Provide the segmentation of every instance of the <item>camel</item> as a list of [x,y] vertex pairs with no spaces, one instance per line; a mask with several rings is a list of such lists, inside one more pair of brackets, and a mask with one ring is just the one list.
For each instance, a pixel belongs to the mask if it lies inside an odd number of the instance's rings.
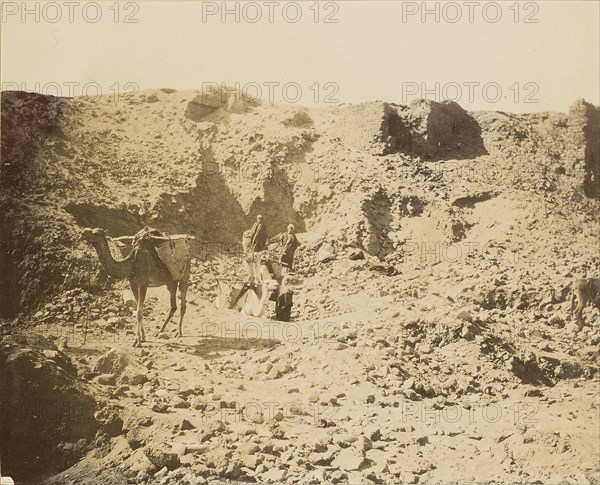
[[277,290],[279,286],[278,282],[273,279],[263,281],[262,285],[260,288],[260,297],[255,290],[247,290],[232,308],[244,315],[260,317],[263,314],[266,306],[273,292]]
[[[174,279],[166,268],[161,263],[153,247],[153,241],[149,239],[141,239],[138,247],[133,249],[128,256],[120,260],[115,260],[111,254],[107,238],[107,232],[98,228],[93,229],[85,228],[82,234],[82,238],[91,244],[96,251],[103,267],[108,275],[118,280],[127,279],[137,302],[137,329],[134,347],[141,347],[146,338],[143,326],[143,307],[148,287],[158,287],[166,285],[170,295],[170,312],[156,336],[163,331],[177,309],[176,298],[178,286],[180,291],[181,309],[177,336],[183,336],[182,324],[186,309],[186,296],[189,284],[191,258],[188,256],[179,279]],[[135,239],[132,237],[124,237],[119,239]],[[191,235],[185,237],[191,239]]]
[[575,312],[577,325],[580,330],[583,326],[583,311],[586,305],[591,304],[600,309],[600,278],[582,278],[573,280],[571,298],[570,315],[572,319],[575,302],[576,297],[578,302]]
[[216,297],[214,302],[216,307],[220,309],[232,309],[244,315],[255,316],[261,316],[264,312],[266,306],[271,296],[279,287],[279,283],[274,279],[264,279],[260,285],[255,285],[247,282],[248,287],[242,289],[242,293],[232,302],[231,297],[233,290],[229,284],[219,281],[220,294]]
[[264,260],[262,260],[258,259],[245,260],[249,275],[249,282],[245,283],[241,293],[232,302],[230,299],[233,289],[228,284],[217,281],[221,292],[215,299],[215,306],[222,309],[227,308],[233,309],[245,315],[254,316],[261,316],[265,309],[266,305],[273,293],[277,291],[279,287],[279,282],[274,278]]
[[[238,301],[234,304],[232,308],[244,315],[255,316],[260,316],[264,313],[267,303],[275,291],[280,296],[285,293],[293,294],[293,289],[298,286],[298,281],[295,277],[289,276],[284,276],[281,286],[276,279],[269,279],[263,278],[261,287],[259,287],[261,291],[246,291]],[[264,269],[260,268],[262,273],[266,270],[268,275],[268,269],[264,265]],[[291,310],[291,302],[288,309]],[[278,307],[279,303],[276,306],[276,312]],[[289,312],[287,318],[289,321]]]

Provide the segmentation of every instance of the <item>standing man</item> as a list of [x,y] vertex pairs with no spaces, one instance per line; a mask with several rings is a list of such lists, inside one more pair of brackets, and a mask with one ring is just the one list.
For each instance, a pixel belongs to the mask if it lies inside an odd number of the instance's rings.
[[263,222],[263,215],[258,215],[255,223],[250,231],[250,252],[259,252],[267,249],[267,232],[265,224]]
[[273,242],[278,242],[281,244],[280,261],[288,271],[293,270],[294,258],[294,254],[296,250],[300,245],[300,244],[295,234],[295,229],[293,224],[289,224],[287,228],[287,232],[281,234],[272,239]]
[[259,266],[254,253],[267,249],[267,234],[262,215],[258,215],[256,221],[251,229],[246,230],[243,234],[242,240],[242,244],[244,255],[244,259],[247,269],[249,282],[256,282],[260,281]]
[[291,315],[291,311],[293,304],[293,292],[290,285],[289,287],[290,281],[288,276],[283,276],[282,283],[278,295],[276,303],[276,319],[280,321],[290,321]]

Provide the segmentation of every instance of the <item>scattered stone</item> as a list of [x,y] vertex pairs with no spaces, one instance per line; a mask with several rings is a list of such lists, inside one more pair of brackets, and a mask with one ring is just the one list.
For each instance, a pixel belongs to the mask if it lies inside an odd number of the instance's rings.
[[543,394],[541,390],[536,388],[531,388],[533,389],[527,389],[524,394],[525,397],[543,397]]
[[583,370],[580,364],[576,362],[561,362],[555,369],[554,373],[557,378],[562,379],[571,379],[581,377]]
[[251,455],[249,455],[244,457],[243,461],[243,465],[248,468],[252,470],[255,470],[259,464],[263,461],[261,457],[255,454]]
[[419,446],[423,446],[429,442],[428,437],[429,436],[424,435],[416,438],[415,441]]
[[185,397],[192,395],[196,396],[200,395],[204,395],[204,387],[200,381],[192,381],[186,384],[185,384],[180,388],[179,392],[180,396]]
[[402,472],[400,476],[402,483],[412,484],[416,484],[418,480],[418,476],[411,472]]
[[272,468],[267,471],[261,475],[261,480],[264,480],[268,482],[279,483],[285,480],[287,474],[287,470],[283,468]]
[[372,448],[372,442],[368,437],[364,436],[360,436],[353,444],[353,448],[354,446],[361,454],[365,454],[364,453]]
[[183,431],[189,430],[196,429],[196,428],[189,420],[185,419],[183,419],[180,425],[180,430]]
[[307,459],[308,462],[315,466],[327,466],[331,465],[331,460],[332,462],[335,450],[331,449],[323,452],[314,452],[309,455]]
[[569,333],[576,334],[580,331],[579,327],[576,322],[569,322],[564,328],[565,332]]
[[94,378],[94,382],[97,382],[98,384],[105,385],[109,385],[113,386],[116,385],[116,376],[113,374],[102,374]]
[[189,408],[191,404],[184,399],[178,396],[174,396],[170,401],[170,405],[174,408],[182,409]]
[[449,391],[456,386],[456,382],[457,382],[455,377],[450,377],[444,381],[441,386],[443,390],[448,391]]
[[333,439],[334,443],[341,445],[339,446],[346,445],[343,447],[346,447],[353,443],[354,443],[358,440],[358,436],[353,434],[343,433],[345,434],[338,434],[334,435]]
[[119,380],[120,384],[126,384],[134,386],[141,385],[148,381],[148,377],[144,368],[136,368],[129,367],[121,376]]
[[248,443],[239,447],[240,453],[243,455],[253,455],[257,454],[260,450],[260,448],[257,444],[253,443]]
[[195,464],[196,460],[193,454],[191,452],[179,457],[181,465],[181,466],[188,467],[186,466],[191,466]]
[[275,367],[274,367],[267,373],[266,377],[269,379],[276,379],[278,378],[280,374],[277,368]]
[[214,437],[218,434],[223,432],[227,429],[225,425],[221,420],[216,420],[209,424],[205,429],[201,439],[202,442],[207,441]]
[[472,322],[473,319],[471,313],[467,310],[462,310],[456,315],[457,319],[469,322]]
[[51,350],[46,350],[48,349],[42,351],[42,352],[45,357],[49,359],[54,359],[57,357],[58,353],[57,351]]
[[145,441],[139,428],[135,428],[128,431],[126,435],[126,439],[130,447],[135,450],[142,446],[145,442]]
[[365,259],[364,252],[359,249],[354,249],[350,251],[348,255],[348,259],[353,260],[360,260]]
[[359,470],[366,464],[365,456],[355,450],[349,448],[341,451],[332,462],[332,466],[346,471]]
[[159,468],[165,467],[169,470],[172,470],[180,466],[179,458],[177,454],[173,452],[169,452],[157,446],[148,446],[144,449],[144,453],[150,462]]
[[199,410],[206,410],[208,406],[208,403],[203,400],[204,399],[198,396],[194,396],[190,401],[190,406],[192,409]]
[[243,465],[244,464],[240,462],[236,460],[237,461],[230,462],[227,467],[224,474],[225,477],[231,479],[235,479],[239,478],[242,473],[241,469]]
[[470,325],[464,325],[461,329],[461,337],[469,341],[474,339],[474,335],[472,331],[472,326]]
[[159,413],[167,413],[169,408],[169,406],[165,403],[160,402],[156,402],[151,406],[152,411]]
[[376,425],[370,425],[365,428],[365,436],[366,436],[372,441],[379,441],[381,438],[381,432],[380,428]]
[[406,390],[411,389],[414,387],[415,383],[415,379],[411,377],[404,381],[402,387]]
[[186,454],[187,453],[187,449],[185,444],[181,443],[176,443],[172,445],[172,452],[177,454],[180,457]]

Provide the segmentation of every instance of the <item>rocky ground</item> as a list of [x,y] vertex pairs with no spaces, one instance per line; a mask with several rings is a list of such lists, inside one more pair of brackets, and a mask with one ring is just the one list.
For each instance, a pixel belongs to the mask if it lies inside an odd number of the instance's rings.
[[[417,102],[407,107],[381,102],[321,109],[268,105],[252,99],[162,89],[123,97],[60,99],[15,93],[2,93],[2,198],[3,290],[2,346],[3,426],[3,468],[22,482],[69,483],[206,483],[214,481],[312,483],[599,483],[599,310],[588,306],[580,332],[569,316],[571,281],[575,276],[598,276],[598,108],[579,101],[568,114],[467,113],[454,103]],[[132,349],[134,313],[124,283],[110,281],[98,266],[95,254],[78,239],[83,226],[102,227],[115,236],[131,234],[146,223],[170,233],[190,233],[197,237],[183,337],[175,338],[175,322],[162,335],[151,336],[168,311],[167,289],[151,289],[146,307],[148,341],[143,349]],[[270,319],[273,308],[261,319],[213,308],[217,278],[240,279],[239,239],[258,213],[264,214],[271,235],[293,222],[303,244],[296,255],[298,280],[291,323]],[[55,406],[52,426],[40,428],[40,409],[22,406],[24,402]],[[334,258],[322,262],[322,246],[333,240],[338,248]]]

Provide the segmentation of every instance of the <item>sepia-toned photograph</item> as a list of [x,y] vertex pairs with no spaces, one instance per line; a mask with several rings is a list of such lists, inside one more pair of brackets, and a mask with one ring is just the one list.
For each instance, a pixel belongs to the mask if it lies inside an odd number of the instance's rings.
[[264,1],[138,0],[0,1],[0,485],[220,485],[265,484],[600,485],[600,3],[596,0],[403,1],[331,0]]

